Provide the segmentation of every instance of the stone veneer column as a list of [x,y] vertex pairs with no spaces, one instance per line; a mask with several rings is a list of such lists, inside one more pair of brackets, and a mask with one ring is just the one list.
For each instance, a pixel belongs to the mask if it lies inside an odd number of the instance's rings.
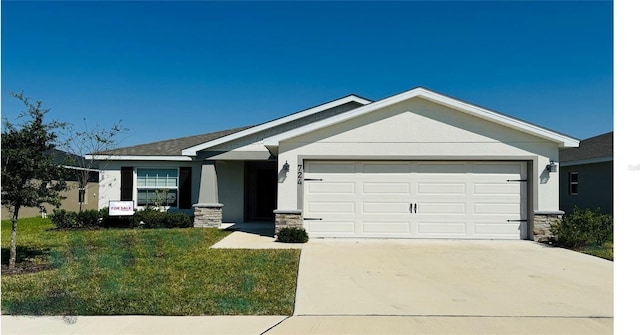
[[211,204],[194,204],[194,227],[211,228],[220,228],[222,223],[222,210],[223,204],[215,203]]
[[221,227],[222,221],[222,210],[223,204],[218,203],[218,188],[216,167],[214,161],[203,161],[201,169],[200,187],[199,194],[198,203],[193,205],[194,209],[194,227],[213,227],[217,228]]
[[561,220],[564,214],[564,211],[534,211],[533,230],[533,240],[537,242],[547,242],[552,241],[553,235],[550,229],[552,224]]
[[275,218],[275,235],[277,236],[281,228],[288,227],[292,227],[303,228],[302,210],[274,210]]

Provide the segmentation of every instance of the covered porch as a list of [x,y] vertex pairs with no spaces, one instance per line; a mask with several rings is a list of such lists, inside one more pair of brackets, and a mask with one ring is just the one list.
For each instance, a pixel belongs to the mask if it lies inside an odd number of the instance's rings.
[[275,159],[252,160],[226,160],[204,160],[201,167],[198,188],[198,202],[193,205],[194,211],[194,226],[199,227],[214,227],[254,233],[267,236],[273,236],[275,217],[274,211],[277,207],[277,195],[279,170]]

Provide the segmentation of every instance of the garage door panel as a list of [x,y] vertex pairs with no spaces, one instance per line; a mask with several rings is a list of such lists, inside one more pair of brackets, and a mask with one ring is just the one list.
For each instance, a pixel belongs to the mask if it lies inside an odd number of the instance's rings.
[[461,237],[466,235],[466,222],[418,222],[418,234],[432,235],[429,237],[443,237],[444,235],[451,236]]
[[521,185],[518,183],[474,183],[473,188],[473,194],[478,195],[486,194],[493,195],[510,194],[519,195],[521,191]]
[[462,182],[442,183],[435,183],[417,182],[417,194],[420,195],[466,195],[467,192],[466,183]]
[[410,182],[362,182],[362,195],[375,194],[410,194]]
[[317,182],[308,184],[308,193],[341,194],[347,194],[351,195],[355,194],[356,188],[356,184],[353,182]]
[[416,214],[424,216],[449,215],[460,215],[464,216],[467,212],[466,207],[466,203],[462,202],[454,203],[450,203],[443,202],[439,203],[417,203],[417,212]]
[[362,214],[377,214],[381,215],[394,214],[405,214],[410,213],[410,203],[407,201],[403,202],[362,202]]
[[355,215],[356,206],[355,202],[314,202],[309,204],[307,208],[310,214],[316,215],[319,214],[351,214]]
[[478,223],[474,224],[474,233],[477,235],[491,235],[495,236],[500,235],[504,238],[508,236],[513,236],[514,239],[519,239],[521,223],[489,223]]
[[319,233],[335,233],[342,234],[347,233],[351,234],[355,233],[355,221],[327,221],[324,220],[320,221],[310,221],[305,224],[309,227],[307,229],[310,234]]
[[324,173],[347,174],[352,174],[356,172],[356,166],[355,162],[328,162],[316,161],[312,161],[307,164],[305,171],[309,173]]
[[520,204],[518,203],[504,204],[506,203],[475,203],[473,207],[473,214],[500,214],[516,216],[520,216]]
[[522,165],[518,163],[509,164],[507,163],[473,163],[471,172],[475,174],[493,175],[502,176],[506,175],[517,176],[521,174],[522,169]]
[[463,162],[459,163],[423,163],[417,162],[415,171],[420,174],[446,174],[444,175],[453,174],[461,174],[469,172],[469,165]]
[[404,222],[400,221],[392,222],[387,221],[383,222],[379,222],[373,221],[363,220],[362,224],[363,228],[363,233],[368,234],[410,234],[410,222],[406,221]]
[[407,162],[387,162],[383,163],[375,162],[363,162],[362,165],[362,172],[366,174],[406,174],[411,172],[411,164]]

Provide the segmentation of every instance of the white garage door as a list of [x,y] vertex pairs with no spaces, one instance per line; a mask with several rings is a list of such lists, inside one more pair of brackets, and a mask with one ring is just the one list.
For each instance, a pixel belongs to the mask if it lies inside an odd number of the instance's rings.
[[311,237],[382,237],[415,238],[498,239],[527,239],[526,204],[526,164],[522,162],[492,162],[374,161],[304,161],[304,211],[305,227]]

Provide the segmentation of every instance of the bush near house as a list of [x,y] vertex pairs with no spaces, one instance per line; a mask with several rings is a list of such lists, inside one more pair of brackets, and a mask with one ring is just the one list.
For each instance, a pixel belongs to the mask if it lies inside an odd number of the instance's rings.
[[60,209],[55,211],[50,217],[53,224],[59,229],[83,229],[106,228],[131,228],[135,227],[146,228],[184,228],[193,227],[193,222],[190,216],[183,213],[173,213],[163,212],[152,208],[148,208],[138,211],[132,216],[109,216],[107,207],[100,210],[86,210],[77,213]]
[[599,208],[594,210],[575,207],[572,213],[566,216],[558,223],[552,225],[551,230],[554,235],[555,241],[559,246],[584,252],[608,259],[613,259],[613,216],[608,214],[601,213]]
[[276,242],[293,243],[306,243],[309,238],[307,233],[304,229],[296,227],[285,227],[280,229],[277,235]]

